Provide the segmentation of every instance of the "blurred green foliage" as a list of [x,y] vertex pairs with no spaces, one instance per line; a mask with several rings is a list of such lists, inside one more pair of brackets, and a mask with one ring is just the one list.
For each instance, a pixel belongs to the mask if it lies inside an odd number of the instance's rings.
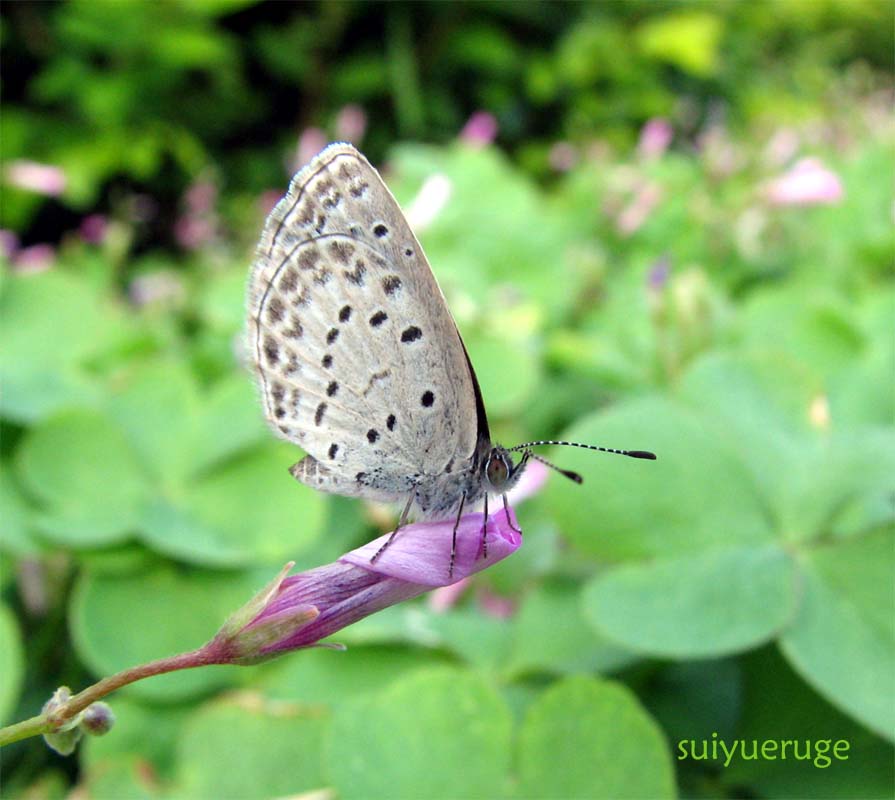
[[[699,3],[258,4],[241,1],[4,4],[4,87],[0,148],[5,167],[21,158],[61,167],[67,183],[58,197],[4,184],[0,223],[27,244],[53,242],[41,269],[11,248],[0,285],[0,582],[0,715],[8,722],[34,714],[60,683],[78,688],[121,668],[199,645],[288,559],[303,569],[325,563],[376,534],[383,512],[298,486],[285,471],[301,454],[268,433],[243,362],[244,284],[263,213],[262,190],[285,190],[284,160],[300,132],[318,124],[333,136],[347,102],[368,110],[362,144],[406,209],[435,173],[450,185],[449,201],[419,234],[476,366],[496,437],[505,444],[551,436],[657,451],[655,464],[561,450],[552,459],[585,475],[582,488],[552,477],[545,491],[518,509],[527,544],[512,558],[477,576],[458,603],[439,613],[424,599],[387,610],[339,633],[349,652],[307,650],[259,667],[191,670],[141,682],[111,697],[118,725],[64,763],[31,740],[4,752],[4,796],[62,797],[74,783],[89,797],[270,798],[330,787],[341,797],[883,797],[892,795],[895,677],[895,299],[892,226],[891,9],[879,2]],[[678,761],[678,740],[710,740],[848,739],[851,757],[824,770],[800,761]],[[498,147],[455,140],[464,121],[483,108],[498,119]],[[812,176],[814,196],[787,203],[774,194],[799,164]],[[649,148],[643,122],[667,117],[674,141]],[[104,235],[75,234],[85,215],[104,216]],[[205,233],[183,237],[184,220]]]

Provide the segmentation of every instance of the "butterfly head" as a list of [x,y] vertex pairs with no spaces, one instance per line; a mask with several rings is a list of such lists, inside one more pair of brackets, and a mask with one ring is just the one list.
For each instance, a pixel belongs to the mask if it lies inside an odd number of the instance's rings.
[[485,474],[488,490],[495,493],[505,493],[517,482],[523,471],[527,459],[523,457],[518,464],[514,464],[511,456],[508,450],[499,446],[493,446],[485,458]]

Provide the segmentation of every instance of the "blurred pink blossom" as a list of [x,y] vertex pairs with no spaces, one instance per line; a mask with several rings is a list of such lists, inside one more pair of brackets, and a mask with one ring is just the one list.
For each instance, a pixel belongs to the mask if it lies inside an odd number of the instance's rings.
[[431,610],[436,613],[442,613],[447,611],[455,605],[461,598],[468,588],[471,582],[471,577],[466,577],[454,583],[434,590],[428,596],[428,605]]
[[657,117],[649,120],[645,123],[641,131],[637,148],[640,157],[647,160],[657,159],[666,151],[673,137],[673,130],[669,121],[664,118]]
[[516,599],[500,595],[484,587],[479,593],[477,598],[480,607],[486,616],[498,619],[509,619],[515,614],[518,603]]
[[266,217],[272,211],[283,195],[282,190],[270,189],[262,193],[258,199],[258,204],[262,213]]
[[174,228],[175,237],[180,245],[186,249],[194,250],[209,243],[215,237],[217,230],[216,204],[218,195],[217,185],[207,177],[198,179],[188,187],[183,197],[184,213],[176,222]]
[[10,162],[7,166],[5,172],[7,182],[11,185],[40,194],[48,196],[60,196],[66,188],[67,182],[66,174],[59,166],[47,165],[23,159]]
[[327,146],[328,140],[325,133],[322,129],[315,127],[310,127],[303,130],[300,135],[297,144],[292,163],[289,166],[290,174],[294,173],[310,162],[314,156]]
[[215,227],[212,220],[186,215],[176,221],[174,227],[175,238],[181,247],[190,250],[195,250],[207,243],[213,238]]
[[532,459],[527,464],[520,478],[507,495],[509,505],[514,506],[538,493],[546,483],[549,471],[545,465]]
[[206,179],[200,179],[191,184],[186,191],[184,198],[188,211],[193,214],[208,214],[214,212],[218,194],[217,187],[213,181]]
[[815,158],[803,158],[787,171],[765,185],[765,195],[770,204],[776,206],[806,206],[838,203],[844,197],[844,190],[839,176]]
[[14,232],[7,229],[0,229],[0,253],[6,258],[11,260],[19,248],[19,236]]
[[706,128],[698,137],[697,145],[707,170],[712,176],[719,178],[725,178],[735,173],[744,167],[746,159],[740,148],[734,143],[725,127],[716,123]]
[[55,260],[56,254],[55,249],[52,245],[44,243],[30,246],[19,250],[14,259],[14,264],[16,271],[33,273],[45,271],[52,267]]
[[83,241],[92,244],[101,244],[105,237],[108,227],[108,221],[105,215],[99,214],[92,214],[83,218],[79,227],[79,234]]
[[661,189],[657,183],[648,183],[639,189],[631,202],[621,211],[616,220],[616,229],[624,236],[629,236],[636,232],[646,221],[661,199]]
[[498,124],[495,116],[488,111],[478,111],[473,113],[462,129],[459,138],[464,142],[475,147],[482,147],[494,141],[498,132]]
[[337,115],[335,125],[335,135],[338,140],[350,142],[356,144],[362,140],[366,131],[367,117],[363,109],[358,104],[348,104],[340,109]]
[[558,172],[566,172],[572,169],[579,162],[579,153],[576,147],[568,142],[556,142],[551,148],[548,155],[548,161],[552,169]]
[[791,128],[781,128],[774,132],[764,149],[763,156],[765,163],[772,167],[781,167],[792,159],[797,153],[800,143],[798,134]]

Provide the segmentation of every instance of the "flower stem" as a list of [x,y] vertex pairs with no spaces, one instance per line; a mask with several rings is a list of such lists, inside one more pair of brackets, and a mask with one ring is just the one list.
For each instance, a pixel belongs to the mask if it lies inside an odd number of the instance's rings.
[[142,679],[182,669],[225,663],[228,659],[214,640],[201,648],[127,669],[103,679],[79,693],[63,704],[53,710],[0,729],[0,746],[33,736],[57,732],[70,720],[89,706],[119,688]]

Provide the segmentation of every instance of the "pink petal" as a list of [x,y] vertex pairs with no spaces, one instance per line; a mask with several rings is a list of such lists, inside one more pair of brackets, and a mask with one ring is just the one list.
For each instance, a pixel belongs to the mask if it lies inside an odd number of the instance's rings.
[[443,613],[455,605],[470,586],[471,577],[467,577],[447,586],[438,587],[429,594],[428,603],[430,609],[437,613]]
[[363,138],[367,124],[367,116],[363,109],[357,104],[348,104],[339,111],[335,123],[335,130],[337,138],[342,141],[346,141],[357,144]]
[[101,244],[105,237],[108,225],[108,220],[103,214],[90,214],[82,219],[79,228],[79,234],[84,241],[93,244]]
[[655,159],[661,156],[667,149],[673,137],[673,130],[671,124],[665,118],[654,118],[647,121],[641,131],[638,147],[638,152],[641,157],[647,159]]
[[498,124],[495,116],[488,111],[479,111],[472,114],[460,134],[460,139],[468,144],[481,147],[494,141],[498,131]]
[[5,171],[6,179],[9,184],[37,193],[49,196],[57,196],[62,194],[67,184],[67,179],[63,170],[57,166],[43,164],[27,160],[15,160],[8,164]]
[[290,165],[289,173],[291,174],[296,172],[310,162],[316,154],[326,147],[328,140],[325,133],[322,129],[315,127],[309,127],[302,131],[298,141],[293,161]]
[[461,518],[457,533],[457,547],[453,571],[449,577],[449,570],[453,520],[412,524],[400,529],[394,540],[374,562],[370,560],[387,540],[389,533],[343,556],[340,561],[377,573],[412,583],[433,587],[451,584],[494,564],[511,554],[522,544],[522,539],[515,516],[510,509],[509,520],[503,508],[489,516],[486,533],[488,555],[486,560],[481,550],[483,514],[478,512],[465,515]]
[[15,256],[14,263],[16,271],[32,273],[42,272],[51,268],[55,262],[56,254],[55,250],[52,245],[44,243],[30,246],[19,250]]
[[789,170],[767,184],[765,192],[770,204],[778,206],[805,206],[823,204],[834,204],[840,201],[845,193],[839,176],[815,158],[804,158],[799,161]]

